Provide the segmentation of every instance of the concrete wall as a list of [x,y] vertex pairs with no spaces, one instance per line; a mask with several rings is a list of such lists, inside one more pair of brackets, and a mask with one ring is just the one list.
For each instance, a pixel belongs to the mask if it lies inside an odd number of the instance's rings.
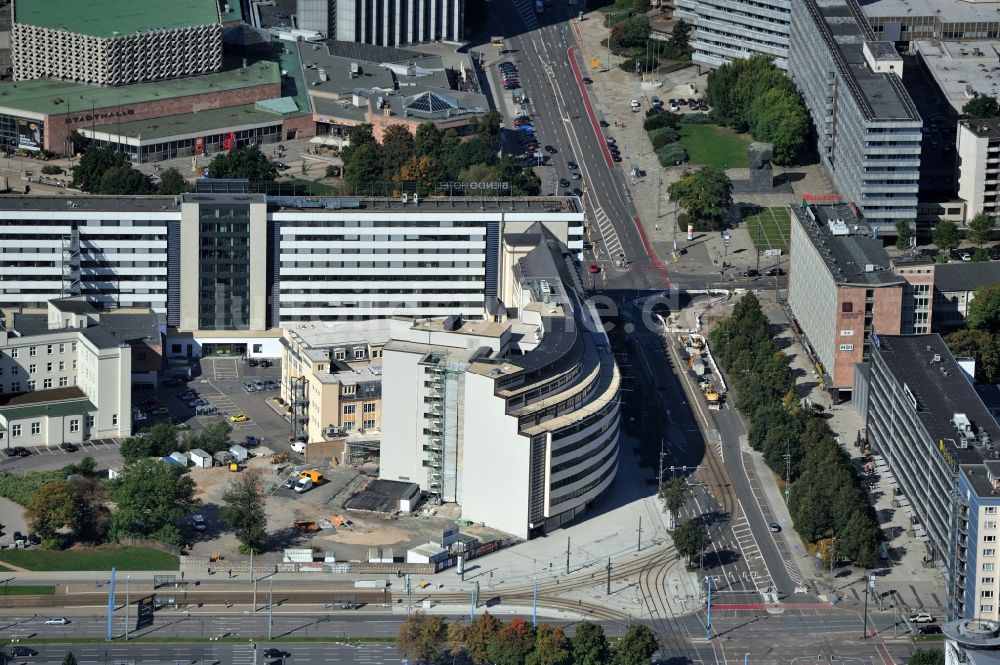
[[383,401],[390,406],[382,427],[380,466],[380,479],[415,481],[425,488],[427,471],[421,464],[426,455],[421,448],[425,439],[423,432],[423,421],[421,417],[422,397],[427,391],[423,386],[424,372],[418,363],[423,354],[387,350],[383,351]]
[[[818,358],[828,372],[834,371],[835,343],[839,345],[836,314],[841,308],[836,285],[823,260],[793,213],[791,219],[791,233],[788,301],[794,315]],[[855,344],[861,345],[863,339],[856,334]],[[850,376],[846,385],[850,386]]]
[[[998,187],[996,183],[997,177],[993,175],[991,185],[987,185],[986,163],[991,142],[988,134],[979,134],[971,129],[963,122],[959,122],[956,142],[959,167],[958,196],[966,202],[966,212],[964,221],[968,221],[977,214],[984,211],[996,216],[1000,206],[1000,202],[996,201],[996,194]],[[994,140],[992,147],[996,156],[1000,156],[1000,141]],[[987,188],[993,196],[993,201],[987,204],[985,200]]]
[[505,400],[494,396],[494,380],[490,377],[468,372],[465,377],[465,411],[462,492],[459,498],[463,518],[484,523],[488,526],[524,538],[528,536],[530,439],[517,433],[517,418],[505,415]]
[[268,238],[267,229],[267,204],[250,204],[250,324],[249,329],[254,332],[268,329],[269,295],[267,284],[267,271],[269,258],[267,243]]

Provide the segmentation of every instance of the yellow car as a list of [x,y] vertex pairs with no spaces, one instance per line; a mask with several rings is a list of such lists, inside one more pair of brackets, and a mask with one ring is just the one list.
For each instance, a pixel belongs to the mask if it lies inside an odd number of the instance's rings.
[[229,421],[233,423],[238,423],[245,422],[249,420],[247,416],[243,413],[237,413],[229,417]]

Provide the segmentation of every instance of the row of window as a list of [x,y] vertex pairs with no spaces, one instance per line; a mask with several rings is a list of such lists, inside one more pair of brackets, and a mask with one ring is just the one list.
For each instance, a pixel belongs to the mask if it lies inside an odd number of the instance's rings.
[[[18,358],[20,354],[21,349],[27,348],[29,358],[38,356],[38,346],[30,346],[28,347],[14,347],[8,350],[8,354],[10,358]],[[45,347],[46,351],[46,355],[50,355],[56,352],[55,349],[58,348],[58,353],[65,353],[67,348],[67,343],[59,343],[57,344],[47,344]],[[77,352],[77,342],[71,342],[69,347],[72,352]],[[63,363],[60,361],[60,369],[63,369]],[[76,361],[73,362],[74,370],[76,367]],[[50,362],[48,371],[52,371]],[[32,365],[29,367],[33,368],[36,366]],[[28,370],[33,372],[33,369]]]
[[[342,406],[342,415],[347,416],[356,414],[356,404],[346,404]],[[372,402],[367,402],[362,405],[362,410],[364,414],[371,414],[376,412],[376,403]]]
[[[38,436],[41,432],[41,421],[35,421],[30,423],[29,427],[31,435]],[[22,436],[22,425],[18,423],[11,426],[11,438],[17,438]],[[74,433],[80,431],[80,419],[69,419],[69,431]],[[91,428],[94,424],[94,416],[87,414],[85,418],[86,427]],[[115,424],[117,424],[117,416],[114,416]]]
[[[21,381],[15,381],[10,384],[10,393],[21,393]],[[64,376],[58,378],[58,387],[66,387],[71,385],[69,377]],[[37,389],[37,381],[34,379],[29,379],[26,384],[28,391],[33,391]],[[44,378],[42,389],[51,389],[54,387],[52,378]],[[4,383],[0,382],[0,394],[4,393]]]

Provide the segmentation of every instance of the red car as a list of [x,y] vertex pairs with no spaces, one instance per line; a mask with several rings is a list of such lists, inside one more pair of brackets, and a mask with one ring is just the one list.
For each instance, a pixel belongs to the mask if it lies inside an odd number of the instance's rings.
[[588,272],[592,274],[597,274],[601,272],[601,268],[597,265],[592,264],[588,268]]

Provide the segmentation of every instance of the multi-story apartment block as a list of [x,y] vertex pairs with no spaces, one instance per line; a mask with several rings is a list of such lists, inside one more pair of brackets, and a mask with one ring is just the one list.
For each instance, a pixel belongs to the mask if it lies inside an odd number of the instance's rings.
[[492,321],[465,321],[457,316],[442,320],[418,320],[404,330],[395,331],[383,350],[383,408],[394,414],[382,423],[380,478],[418,482],[431,501],[460,503],[464,517],[522,537],[541,535],[582,515],[610,486],[617,471],[620,375],[593,305],[587,302],[569,251],[539,224],[528,232],[504,244],[504,264],[511,267],[512,278],[500,297],[511,317]]
[[1000,283],[1000,263],[992,261],[985,262],[956,262],[934,266],[934,276],[933,331],[945,334],[964,327],[969,304],[974,300],[975,292],[982,287],[992,284]]
[[791,76],[798,87],[817,131],[820,157],[840,195],[857,206],[869,224],[880,227],[880,231],[894,234],[896,221],[914,222],[917,217],[917,200],[922,134],[922,120],[901,81],[903,62],[890,42],[878,42],[855,0],[802,0],[792,3],[789,59]]
[[993,119],[964,119],[959,122],[956,142],[959,172],[958,185],[958,196],[966,202],[965,222],[982,212],[994,218],[1000,215],[1000,119]]
[[745,58],[760,54],[771,56],[777,66],[784,70],[788,69],[790,18],[792,0],[677,0],[675,16],[684,19],[693,26],[691,44],[694,48],[693,61],[715,67],[736,59]]
[[128,346],[91,320],[92,307],[78,297],[49,302],[44,326],[21,331],[10,328],[0,329],[0,446],[7,448],[18,446],[53,446],[65,442],[78,443],[86,439],[125,436],[131,433],[131,353]]
[[1000,429],[939,334],[892,336],[878,331],[872,333],[866,421],[868,437],[876,454],[883,456],[901,492],[898,502],[910,517],[913,532],[927,545],[926,557],[935,560],[947,577],[949,614],[954,617],[979,618],[996,621],[1000,616],[997,598],[1000,593],[997,574],[998,501],[996,495],[1000,480],[994,447],[1000,436]]

